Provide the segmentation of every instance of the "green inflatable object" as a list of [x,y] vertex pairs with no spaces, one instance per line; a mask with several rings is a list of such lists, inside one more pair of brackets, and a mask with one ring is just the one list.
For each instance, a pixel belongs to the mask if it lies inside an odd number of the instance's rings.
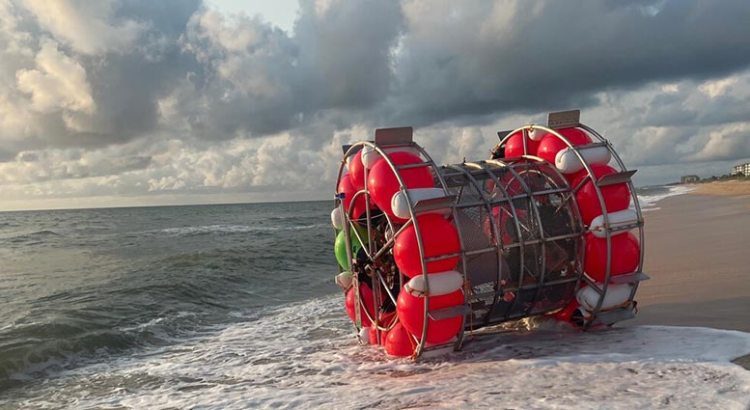
[[[344,232],[342,229],[338,234],[335,240],[334,249],[335,256],[338,263],[343,269],[347,270],[351,269],[346,250],[346,241]],[[350,229],[350,238],[352,249],[352,254],[355,255],[362,247],[353,229]],[[364,243],[366,244],[368,240],[367,232],[365,228],[357,227],[357,230]]]

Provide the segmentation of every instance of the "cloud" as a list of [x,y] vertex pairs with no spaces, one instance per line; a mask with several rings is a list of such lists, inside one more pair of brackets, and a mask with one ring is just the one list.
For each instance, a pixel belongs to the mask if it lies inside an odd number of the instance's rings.
[[386,97],[393,79],[390,55],[399,33],[401,14],[397,3],[361,1],[331,1],[325,6],[304,1],[293,36],[258,19],[240,15],[228,18],[216,11],[203,10],[193,15],[181,40],[185,52],[194,56],[202,65],[200,72],[191,72],[170,95],[160,103],[170,108],[170,115],[182,120],[181,125],[207,138],[230,138],[239,135],[261,136],[308,125],[322,112],[333,109],[348,112],[371,108]]
[[[257,195],[261,198],[306,198],[327,196],[337,171],[341,144],[372,137],[375,128],[408,125],[417,126],[415,136],[439,163],[484,158],[496,140],[496,131],[543,120],[545,111],[581,107],[584,121],[608,137],[629,165],[655,169],[668,163],[673,173],[704,161],[738,161],[750,155],[750,24],[750,2],[734,0],[708,4],[700,1],[644,0],[636,2],[602,1],[446,1],[301,0],[297,19],[291,31],[275,27],[260,16],[226,15],[196,0],[116,0],[91,3],[79,1],[0,0],[0,188],[6,198],[113,197]],[[665,179],[667,172],[652,172],[647,181]]]
[[24,0],[23,4],[37,19],[41,27],[69,45],[77,52],[88,54],[97,54],[102,52],[123,50],[131,47],[144,28],[143,23],[129,19],[114,19],[113,16],[117,3],[109,0],[92,1],[78,0],[57,0],[52,2],[43,0]]
[[400,92],[393,98],[394,116],[425,124],[466,115],[475,115],[512,111],[527,112],[597,104],[595,92],[611,89],[631,89],[652,81],[672,81],[686,78],[703,79],[724,75],[747,66],[750,61],[750,26],[741,22],[750,20],[750,4],[742,1],[724,2],[721,6],[695,1],[647,1],[625,5],[619,2],[553,1],[468,1],[464,2],[411,0],[404,3],[406,28],[395,63]]
[[40,50],[35,59],[36,63],[36,69],[20,70],[16,73],[18,89],[23,92],[31,95],[30,109],[38,112],[45,113],[61,110],[91,114],[95,109],[90,87],[87,81],[85,70],[79,63],[60,52],[56,43],[50,40],[44,40]]
[[708,140],[702,148],[697,152],[686,157],[687,160],[698,161],[732,159],[750,157],[750,124],[745,123],[728,127],[724,127],[710,133]]

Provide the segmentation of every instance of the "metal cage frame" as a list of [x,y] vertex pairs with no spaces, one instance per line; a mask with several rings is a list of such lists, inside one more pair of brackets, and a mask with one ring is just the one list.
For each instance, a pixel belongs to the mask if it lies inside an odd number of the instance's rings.
[[[631,318],[636,314],[634,298],[639,282],[649,278],[642,272],[643,264],[644,233],[642,213],[631,178],[635,171],[629,171],[608,140],[591,128],[577,121],[581,112],[577,110],[550,114],[547,126],[529,124],[508,132],[498,132],[501,140],[496,147],[503,146],[511,135],[522,132],[524,153],[528,152],[526,142],[530,131],[537,130],[555,135],[573,151],[588,173],[576,187],[570,187],[561,173],[551,164],[559,181],[565,181],[565,185],[554,192],[546,193],[535,192],[526,185],[516,168],[533,163],[550,164],[539,157],[528,155],[509,160],[493,159],[438,167],[426,151],[412,140],[412,127],[375,130],[375,141],[361,141],[349,146],[345,146],[337,177],[337,188],[349,158],[365,147],[372,149],[386,162],[395,176],[408,208],[410,218],[397,229],[392,220],[383,212],[391,236],[377,250],[372,235],[371,199],[367,184],[369,169],[364,167],[365,186],[353,195],[348,209],[343,209],[343,198],[336,194],[333,207],[341,207],[344,215],[343,228],[348,261],[353,269],[356,262],[352,249],[352,232],[370,261],[376,261],[392,248],[397,236],[413,224],[425,286],[423,324],[421,336],[411,335],[416,346],[413,357],[417,358],[427,350],[427,334],[430,318],[437,319],[459,316],[463,319],[459,333],[453,342],[453,350],[460,350],[465,340],[466,330],[473,331],[482,327],[530,316],[531,306],[523,315],[488,321],[476,328],[466,319],[473,312],[468,293],[463,306],[430,311],[428,262],[445,258],[460,257],[459,272],[463,275],[465,292],[469,284],[467,277],[467,257],[472,255],[466,250],[459,214],[461,205],[456,195],[450,195],[450,187],[445,177],[450,172],[461,174],[470,181],[479,194],[483,192],[472,172],[485,174],[506,194],[500,199],[483,198],[483,202],[474,205],[490,210],[492,205],[507,202],[511,210],[521,255],[528,244],[523,240],[522,231],[513,201],[522,198],[528,199],[541,232],[537,244],[541,244],[542,255],[541,282],[537,287],[534,303],[544,285],[546,242],[561,240],[557,237],[545,238],[539,210],[533,197],[546,194],[565,194],[563,202],[571,202],[579,222],[579,229],[567,236],[577,238],[578,263],[575,277],[566,281],[575,281],[574,296],[583,281],[599,294],[598,304],[583,324],[584,329],[596,324],[610,324]],[[592,181],[603,215],[607,253],[605,279],[601,286],[583,272],[582,263],[585,257],[585,246],[581,246],[583,236],[590,230],[581,224],[575,195],[588,181]],[[417,218],[420,213],[448,208],[456,226],[461,246],[460,253],[426,258],[424,242]],[[613,232],[637,229],[641,252],[636,272],[624,275],[611,276]],[[615,225],[610,224],[601,187],[620,183],[627,183],[637,218],[635,223]],[[446,193],[444,197],[414,202],[407,193],[408,189],[399,170],[424,166],[429,169],[438,187]],[[596,147],[606,147],[620,171],[598,179],[580,151]],[[377,309],[372,317],[362,305],[358,281],[355,277],[352,284],[358,303],[354,304],[356,329],[361,330],[363,314],[369,318],[373,326],[380,331],[388,331],[397,324],[397,314],[390,323],[380,323]],[[626,303],[614,309],[601,310],[609,283],[629,283],[633,285]],[[376,268],[372,273],[374,306],[381,306],[386,296],[396,305],[396,297],[391,293],[381,272]],[[410,148],[422,158],[422,164],[395,165],[386,151],[396,148]],[[579,127],[599,141],[577,147],[555,129]],[[509,196],[494,173],[497,169],[507,170],[522,186],[524,194],[516,197]],[[350,215],[359,196],[364,196],[367,240],[365,244]],[[498,256],[498,273],[502,268],[501,256],[505,250],[496,221],[492,220],[491,229],[496,244],[486,252],[495,251]],[[500,286],[495,286],[492,310],[501,294]],[[521,268],[519,283],[521,287],[524,273],[524,257],[520,256]],[[404,274],[398,271],[399,286],[405,285]],[[377,343],[381,343],[381,332],[377,332]],[[450,342],[433,348],[442,348]],[[547,314],[549,310],[534,314]]]

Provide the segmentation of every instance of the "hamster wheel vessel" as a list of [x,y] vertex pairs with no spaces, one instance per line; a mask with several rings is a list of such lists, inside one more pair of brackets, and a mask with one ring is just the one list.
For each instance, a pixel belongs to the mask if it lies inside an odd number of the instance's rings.
[[346,309],[364,343],[383,345],[389,355],[419,357],[425,350],[450,345],[459,350],[469,334],[481,328],[531,316],[548,315],[584,328],[610,324],[634,317],[636,310],[635,294],[639,282],[648,278],[642,271],[643,220],[631,180],[634,171],[628,171],[608,141],[592,129],[580,123],[578,110],[550,114],[547,126],[527,125],[512,131],[498,133],[501,141],[492,149],[491,159],[437,166],[424,149],[412,141],[412,128],[376,129],[374,141],[361,141],[345,147],[338,177],[332,222],[336,230],[335,253],[341,270],[335,281],[345,290]]

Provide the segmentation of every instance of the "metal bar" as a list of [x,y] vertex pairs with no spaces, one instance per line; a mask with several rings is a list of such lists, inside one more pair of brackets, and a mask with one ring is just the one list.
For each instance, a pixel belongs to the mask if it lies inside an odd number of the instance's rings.
[[434,320],[441,320],[464,315],[472,311],[465,305],[459,305],[435,310],[431,310],[429,313],[430,318]]
[[617,275],[612,277],[611,282],[614,284],[632,283],[644,281],[651,278],[643,272],[633,272],[633,273],[622,275]]
[[[409,210],[410,216],[410,220],[414,228],[420,258],[422,273],[425,283],[424,310],[424,322],[422,334],[415,350],[414,356],[415,358],[419,356],[426,343],[426,339],[428,324],[429,298],[429,282],[426,265],[424,243],[414,209],[414,205],[411,200],[407,192],[408,188],[400,174],[399,170],[381,148],[376,143],[375,148],[390,167],[399,184],[400,190],[403,194]],[[400,273],[400,279],[403,280],[402,273]],[[422,150],[418,145],[414,145],[419,149]],[[403,142],[405,141],[396,141],[396,143]],[[378,135],[376,130],[376,141]],[[381,134],[386,138],[385,134]]]
[[419,162],[421,163],[406,164],[400,165],[396,165],[396,168],[400,170],[428,167],[432,166],[428,163],[424,162]]
[[[440,255],[422,258],[427,262],[432,262],[444,260],[460,256],[464,253],[462,252],[458,252],[456,253],[451,253]],[[426,271],[425,269],[425,273],[426,275]]]
[[[625,170],[627,169],[619,155],[609,144],[607,140],[596,131],[589,127],[583,124],[579,126],[601,141],[607,142],[609,151],[621,170]],[[640,248],[640,258],[637,270],[642,272],[645,258],[645,248],[644,244],[645,236],[643,224],[638,227],[638,233]],[[638,217],[638,221],[643,221],[642,212],[633,181],[631,180],[627,182],[627,184],[630,190],[631,198]],[[629,298],[629,302],[633,302],[635,295],[639,286],[637,281],[632,288]]]
[[[601,307],[602,306],[610,278],[612,253],[611,232],[605,232],[606,236],[606,245],[607,253],[605,267],[605,280],[600,293],[598,286],[594,286],[600,295],[597,305],[592,313],[592,320],[583,325],[585,329],[592,323]],[[596,177],[590,165],[584,158],[579,149],[566,138],[558,132],[552,129],[547,128],[546,131],[554,135],[566,144],[578,158],[592,181],[596,181]],[[609,221],[607,209],[601,189],[596,183],[592,183],[602,211],[602,216],[605,225],[609,225]],[[614,152],[608,143],[607,148],[612,152]],[[607,142],[607,141],[600,137],[600,141]],[[585,246],[583,252],[585,258]],[[574,126],[582,125],[579,123]]]
[[607,147],[609,145],[605,142],[593,142],[591,143],[582,145],[578,145],[577,147],[579,151],[582,151],[595,148],[603,147]]
[[[539,281],[540,285],[531,302],[526,310],[526,315],[530,314],[536,303],[541,292],[541,288],[543,287],[546,274],[546,248],[543,244],[539,247],[541,248],[541,261],[540,272],[541,276]],[[529,198],[529,203],[532,213],[536,219],[539,237],[540,240],[544,241],[545,237],[541,216],[537,205],[533,198]],[[514,166],[509,167],[510,171],[517,177],[521,186],[531,197],[533,192],[524,179],[522,179],[515,169],[515,163]],[[523,282],[519,282],[519,287],[523,286]],[[524,166],[528,167],[528,163]]]
[[606,175],[598,179],[596,183],[599,187],[603,187],[616,184],[623,183],[630,181],[631,177],[638,171],[636,170],[632,170],[628,171],[625,171],[613,174]]
[[382,147],[409,143],[413,141],[413,127],[398,127],[396,128],[383,128],[375,130],[375,144]]
[[[637,221],[635,222],[628,222],[624,223],[614,224],[612,226],[606,227],[600,230],[596,230],[596,232],[600,232],[606,230],[612,233],[620,232],[625,231],[629,231],[633,229],[641,227],[644,223],[641,221]],[[594,232],[592,229],[590,232]]]
[[[346,250],[348,261],[350,266],[349,269],[351,270],[353,262],[353,258],[351,246],[350,231],[350,226],[352,223],[349,216],[354,204],[354,197],[353,197],[349,207],[344,214],[344,233]],[[352,282],[355,299],[357,302],[354,307],[355,313],[355,327],[359,330],[362,326],[360,303],[359,281],[356,275]],[[346,165],[345,161],[352,153],[356,153],[356,146],[350,146],[344,156],[344,165]],[[357,333],[357,334],[359,338],[359,333]]]
[[[496,290],[500,285],[503,264],[502,263],[502,257],[503,253],[502,240],[493,217],[492,216],[492,207],[489,202],[490,200],[487,196],[485,191],[471,173],[464,167],[478,167],[482,169],[481,165],[470,163],[466,163],[461,166],[450,166],[454,169],[459,170],[465,173],[467,179],[472,185],[479,195],[483,200],[482,205],[487,213],[488,220],[490,221],[491,235],[490,242],[494,238],[495,246],[473,251],[463,251],[466,256],[483,253],[495,252],[497,265],[495,286]],[[488,173],[490,172],[484,169],[484,172]]]
[[[519,247],[519,259],[520,263],[519,280],[519,287],[522,282],[525,270],[525,252],[526,242],[522,233],[517,211],[514,202],[510,200],[509,205],[511,209],[512,217],[517,235]],[[498,160],[489,160],[488,163],[493,164],[503,169],[507,169],[515,179],[519,178],[517,174],[506,162]],[[498,188],[503,192],[504,196],[508,197],[508,191],[493,173],[493,180]],[[505,319],[507,320],[510,314],[518,303],[518,296],[513,301],[512,306],[506,312]],[[498,302],[497,295],[493,301],[493,305],[488,313],[488,317],[490,316]]]
[[392,246],[395,241],[396,237],[407,228],[411,225],[411,220],[409,220],[396,231],[392,236],[378,251],[373,257],[373,260],[377,260]]
[[546,282],[541,286],[540,284],[526,285],[522,286],[520,289],[526,290],[531,289],[537,288],[538,287],[549,287],[561,284],[563,284],[577,281],[579,279],[576,277],[569,277],[571,278],[559,279],[554,281],[550,281]]
[[547,123],[549,128],[554,128],[556,129],[573,127],[578,126],[580,122],[580,110],[571,110],[567,111],[555,112],[548,114],[548,119]]
[[631,319],[635,317],[635,314],[632,307],[628,307],[626,308],[621,308],[605,311],[599,312],[594,321],[608,325],[621,321]]
[[414,207],[415,211],[417,214],[434,210],[451,208],[454,204],[457,198],[453,195],[444,197],[427,199],[417,201]]

